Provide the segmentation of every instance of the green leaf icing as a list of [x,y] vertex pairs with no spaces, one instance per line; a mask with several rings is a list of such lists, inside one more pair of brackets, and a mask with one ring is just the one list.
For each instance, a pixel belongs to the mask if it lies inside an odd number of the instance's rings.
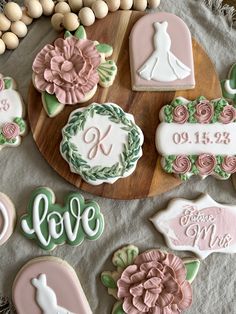
[[113,52],[113,50],[112,46],[111,46],[107,44],[98,44],[97,46],[96,44],[96,49],[97,49],[99,53],[103,53],[106,54],[110,56]]
[[200,261],[197,259],[189,260],[185,259],[187,260],[184,260],[185,268],[186,266],[187,274],[186,279],[191,283],[193,282],[196,277],[199,270],[200,265]]
[[99,65],[98,70],[99,77],[100,81],[100,84],[107,84],[111,85],[114,80],[117,73],[117,67],[114,61],[113,60],[109,60],[109,61],[104,62]]
[[116,302],[113,308],[112,313],[113,314],[126,314],[123,309],[122,304],[124,304],[120,301],[118,302]]
[[82,243],[84,239],[95,240],[101,236],[104,228],[104,218],[100,211],[99,205],[94,201],[85,201],[81,194],[77,193],[70,193],[66,196],[64,206],[55,203],[55,197],[53,191],[47,188],[39,188],[34,190],[28,203],[27,214],[21,217],[20,223],[23,233],[27,238],[36,240],[40,247],[46,250],[52,250],[58,245],[65,243],[76,246]]
[[79,28],[75,31],[74,36],[78,38],[79,39],[86,39],[87,37],[86,32],[83,26],[79,26]]
[[20,134],[21,134],[25,133],[26,129],[26,123],[23,118],[20,118],[18,117],[13,120],[20,128]]
[[64,38],[67,39],[65,38],[72,37],[73,36],[70,31],[66,31],[64,34]]
[[3,79],[4,83],[5,89],[11,89],[13,85],[12,79],[10,78],[5,78]]
[[114,289],[117,288],[117,285],[115,281],[112,277],[110,273],[111,272],[103,272],[101,276],[101,280],[104,286],[108,288]]
[[64,105],[59,102],[55,95],[52,95],[46,92],[43,92],[42,95],[43,104],[46,112],[50,118],[51,117],[52,117],[59,113],[64,107]]
[[123,269],[132,264],[139,253],[139,251],[137,247],[132,245],[128,245],[128,246],[122,248],[115,252],[113,257],[112,262],[114,265],[120,269]]

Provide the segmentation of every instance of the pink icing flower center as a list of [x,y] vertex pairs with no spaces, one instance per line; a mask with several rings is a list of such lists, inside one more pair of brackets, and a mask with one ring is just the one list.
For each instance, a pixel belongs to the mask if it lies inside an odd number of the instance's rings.
[[210,175],[213,171],[217,164],[215,156],[214,156],[210,154],[201,154],[200,156],[199,154],[197,161],[196,160],[196,165],[198,169],[200,174],[203,175]]
[[10,123],[5,123],[2,128],[2,133],[5,138],[9,140],[17,137],[17,135],[18,137],[20,133],[20,129],[19,127],[16,123],[12,122]]
[[211,120],[213,116],[214,112],[214,108],[212,103],[211,103],[207,100],[203,100],[198,104],[196,105],[196,109],[195,118],[197,119],[198,123],[210,123]]
[[187,108],[183,105],[179,105],[177,106],[176,106],[173,112],[173,121],[177,123],[184,123],[188,120],[189,116],[189,114]]

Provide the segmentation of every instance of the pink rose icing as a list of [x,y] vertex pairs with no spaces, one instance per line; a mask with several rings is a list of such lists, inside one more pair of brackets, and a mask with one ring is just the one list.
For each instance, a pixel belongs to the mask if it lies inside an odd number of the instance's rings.
[[173,254],[165,253],[158,250],[153,250],[139,255],[135,260],[134,264],[127,267],[123,272],[117,283],[118,287],[118,298],[123,300],[123,310],[128,314],[133,314],[150,313],[157,314],[166,313],[170,314],[179,313],[189,307],[192,302],[192,291],[190,283],[186,279],[186,269],[182,260]]
[[223,110],[219,117],[219,122],[226,124],[233,122],[235,120],[236,116],[235,108],[231,105],[226,105]]
[[203,100],[198,104],[196,106],[196,111],[195,116],[199,124],[200,123],[209,123],[211,120],[213,116],[214,112],[214,108],[212,104],[207,100]]
[[65,39],[60,38],[55,41],[53,45],[46,45],[38,54],[35,59],[33,64],[34,82],[37,89],[42,92],[45,91],[50,94],[54,94],[61,103],[70,105],[75,104],[81,101],[85,98],[86,94],[93,90],[99,81],[99,77],[97,69],[101,61],[101,57],[97,50],[93,41],[85,39],[80,40],[72,36]]
[[184,155],[178,155],[173,163],[173,171],[178,174],[184,174],[190,171],[191,169],[191,163],[188,157]]
[[196,160],[196,165],[201,175],[210,175],[213,171],[216,165],[216,159],[214,155],[208,154],[201,154],[200,156],[199,154],[197,161]]
[[234,156],[228,156],[224,157],[224,159],[222,163],[222,169],[226,172],[231,174],[236,172],[236,157]]
[[179,105],[178,107],[177,105],[173,111],[173,121],[177,123],[182,123],[180,124],[187,122],[188,118],[189,118],[189,114],[187,108],[183,105]]
[[5,85],[3,79],[0,79],[0,91],[2,91],[4,89]]
[[2,133],[5,138],[9,140],[14,138],[20,135],[20,130],[19,126],[15,123],[13,122],[9,122],[11,123],[5,123],[2,128]]

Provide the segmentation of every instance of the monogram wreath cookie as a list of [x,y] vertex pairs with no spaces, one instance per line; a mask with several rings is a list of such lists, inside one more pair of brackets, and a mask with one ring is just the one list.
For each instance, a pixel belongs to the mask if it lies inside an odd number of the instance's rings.
[[16,89],[16,84],[14,80],[10,77],[5,77],[0,74],[0,150],[7,146],[12,147],[20,145],[21,141],[21,137],[25,135],[27,130],[26,124],[23,119],[25,114],[25,109],[23,101],[20,95]]
[[195,201],[180,198],[172,200],[166,209],[156,214],[151,220],[159,232],[163,233],[166,239],[168,246],[174,250],[184,250],[193,252],[202,259],[215,252],[224,253],[236,253],[236,234],[234,221],[236,217],[236,206],[222,204],[215,202],[209,195],[205,194]]
[[197,274],[200,264],[199,260],[195,259],[187,259],[183,260],[174,254],[155,249],[150,250],[140,254],[137,246],[129,245],[115,252],[112,262],[116,269],[115,271],[106,271],[101,274],[101,280],[104,286],[108,288],[108,293],[117,299],[111,314],[127,314],[158,313],[166,313],[171,314],[180,313],[190,307],[192,302],[192,289],[191,285]]
[[63,138],[60,148],[63,158],[68,162],[71,171],[80,175],[84,180],[93,185],[98,185],[104,183],[113,183],[120,178],[130,176],[134,171],[138,161],[142,154],[142,146],[144,139],[141,129],[135,123],[134,118],[131,114],[125,113],[118,105],[111,103],[100,104],[94,103],[87,107],[78,109],[72,112],[69,118],[67,125],[63,128],[62,133]]
[[77,313],[86,314],[92,314],[92,312],[77,275],[72,267],[66,262],[58,258],[50,256],[44,256],[29,261],[18,273],[13,284],[12,293],[12,298],[18,314],[73,314]]
[[66,243],[73,246],[77,246],[81,244],[84,239],[95,240],[100,237],[104,229],[104,219],[99,206],[95,201],[85,201],[81,194],[77,193],[71,193],[66,196],[64,206],[55,203],[55,196],[52,190],[48,188],[38,188],[33,192],[28,205],[27,214],[21,217],[21,227],[24,234],[27,238],[36,240],[40,247],[46,250],[52,250],[58,245]]
[[42,93],[42,101],[45,109],[49,117],[54,117],[62,111],[65,105],[73,105],[86,102],[93,97],[96,92],[98,84],[103,87],[108,87],[112,85],[117,72],[116,63],[112,60],[105,60],[113,54],[113,48],[107,44],[103,44],[87,39],[86,33],[84,28],[80,26],[73,36],[68,30],[65,33],[64,39],[62,38],[57,39],[54,43],[46,45],[37,55],[33,63],[33,83],[37,90]]
[[170,104],[163,107],[160,113],[160,117],[161,123],[158,127],[156,133],[156,146],[159,153],[163,156],[162,163],[164,170],[168,173],[172,173],[179,176],[183,180],[187,180],[193,175],[198,175],[204,178],[211,175],[219,179],[228,179],[236,170],[236,110],[234,106],[229,104],[225,99],[218,99],[210,101],[201,96],[193,101],[178,97]]

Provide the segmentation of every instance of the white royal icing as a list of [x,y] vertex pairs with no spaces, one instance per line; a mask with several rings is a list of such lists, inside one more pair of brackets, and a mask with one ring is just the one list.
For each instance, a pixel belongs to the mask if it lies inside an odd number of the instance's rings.
[[180,61],[171,51],[171,39],[167,31],[168,22],[166,21],[162,23],[156,22],[154,25],[156,32],[154,36],[154,46],[155,50],[149,58],[144,64],[138,71],[141,77],[146,80],[153,80],[163,82],[171,82],[179,79],[181,80],[187,77],[191,74],[191,69]]
[[8,89],[0,91],[0,127],[5,123],[11,121],[12,121],[17,117],[22,117],[23,115],[23,103],[21,98],[18,92],[14,90]]
[[45,274],[42,274],[37,278],[32,279],[32,284],[36,289],[36,299],[37,303],[42,311],[43,311],[43,314],[73,314],[73,313],[66,309],[58,305],[57,297],[55,293],[52,288],[50,288],[47,284],[47,278]]
[[0,203],[0,214],[2,215],[3,221],[3,226],[1,231],[0,232],[0,241],[2,240],[6,233],[8,229],[9,225],[9,219],[7,210],[5,206],[1,201]]
[[230,80],[226,80],[225,83],[225,88],[226,92],[232,95],[233,93],[233,95],[236,94],[236,89],[233,89],[230,84]]

